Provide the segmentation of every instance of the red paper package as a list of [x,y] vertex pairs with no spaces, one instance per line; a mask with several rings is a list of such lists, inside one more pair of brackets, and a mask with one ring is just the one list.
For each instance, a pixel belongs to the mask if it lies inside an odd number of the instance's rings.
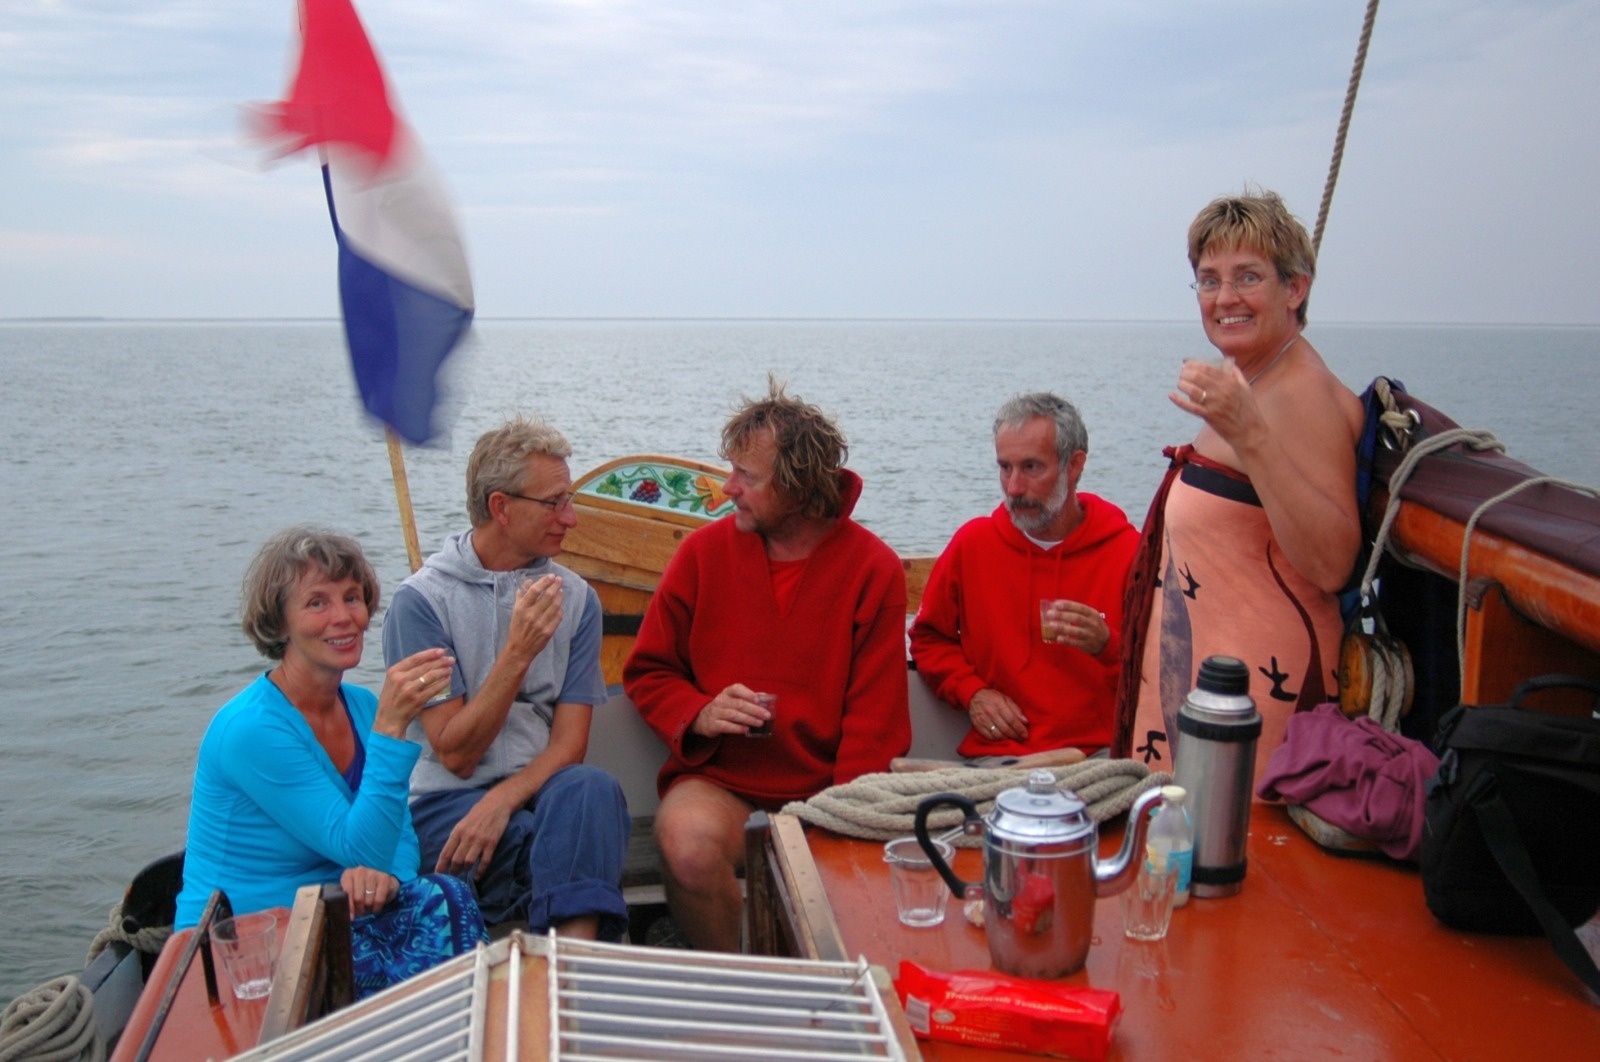
[[1121,1008],[1119,992],[1014,977],[992,971],[965,970],[951,973],[929,970],[911,961],[902,961],[895,987],[911,1028],[918,1038],[1100,1062],[1107,1056]]

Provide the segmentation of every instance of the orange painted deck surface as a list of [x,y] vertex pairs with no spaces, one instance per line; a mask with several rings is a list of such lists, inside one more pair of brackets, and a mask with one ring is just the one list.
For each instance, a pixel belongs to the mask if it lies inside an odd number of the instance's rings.
[[[1590,1058],[1600,1053],[1600,1013],[1542,938],[1506,938],[1455,933],[1440,926],[1426,909],[1417,872],[1384,861],[1327,855],[1306,838],[1279,807],[1257,803],[1253,809],[1247,882],[1237,897],[1192,901],[1175,912],[1167,940],[1147,945],[1124,938],[1118,898],[1098,902],[1095,939],[1086,968],[1066,982],[1118,990],[1124,1007],[1111,1059],[1341,1058],[1383,1060]],[[897,923],[880,845],[809,829],[805,833],[847,951],[896,973],[902,957],[940,970],[991,968],[983,932],[967,924],[953,898],[943,927],[914,931]],[[256,1044],[267,1001],[236,1001],[219,966],[219,1005],[208,1004],[199,956],[195,957],[152,1058],[166,1062],[227,1058]],[[132,1058],[157,1007],[159,992],[145,993],[113,1058]],[[924,1057],[931,1060],[1025,1058],[941,1043],[920,1041]],[[175,934],[158,959],[150,984],[162,984],[190,934]],[[977,851],[960,850],[955,869],[970,881],[980,877]],[[1110,853],[1121,832],[1115,828],[1102,839],[1102,850]]]
[[[1175,912],[1167,940],[1142,944],[1123,937],[1119,898],[1098,901],[1094,942],[1086,967],[1066,983],[1118,990],[1125,1008],[1110,1055],[1112,1059],[1433,1059],[1600,1058],[1600,1008],[1586,1002],[1582,986],[1556,959],[1544,938],[1505,938],[1455,933],[1439,925],[1425,906],[1418,872],[1382,860],[1326,855],[1292,824],[1281,807],[1257,803],[1252,811],[1248,875],[1242,893],[1223,899],[1194,899]],[[944,970],[992,968],[983,932],[967,923],[953,897],[942,927],[910,930],[897,922],[881,845],[808,829],[807,838],[847,951],[897,973],[901,958]],[[1020,1057],[930,1041],[918,1041],[925,1058],[945,1060]],[[959,850],[955,870],[969,882],[980,877],[978,851]],[[1114,829],[1101,842],[1108,854],[1122,831]]]
[[[207,998],[201,955],[197,953],[182,983],[150,1058],[155,1062],[203,1062],[208,1059],[223,1059],[256,1047],[269,1000],[236,1000],[219,958],[216,963],[219,1004],[212,1005]],[[168,938],[111,1058],[115,1062],[132,1059],[139,1049],[159,1006],[161,993],[193,931],[187,929]],[[278,943],[282,947],[289,916],[287,907],[274,910],[278,917]]]

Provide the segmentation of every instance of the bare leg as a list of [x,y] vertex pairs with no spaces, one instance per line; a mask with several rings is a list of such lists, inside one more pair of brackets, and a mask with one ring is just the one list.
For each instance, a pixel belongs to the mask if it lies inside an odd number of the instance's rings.
[[557,936],[581,940],[597,940],[599,921],[598,915],[586,915],[567,920],[558,924],[553,927]]
[[743,799],[704,779],[688,778],[676,783],[663,799],[655,820],[656,837],[664,860],[665,889],[671,914],[695,949],[735,952],[739,951],[743,901],[735,872],[743,865],[745,821],[755,809]]

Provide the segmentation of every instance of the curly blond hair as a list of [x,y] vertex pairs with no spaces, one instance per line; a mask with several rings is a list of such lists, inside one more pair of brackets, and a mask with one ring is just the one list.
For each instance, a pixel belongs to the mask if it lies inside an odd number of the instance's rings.
[[776,450],[773,479],[780,495],[795,506],[801,516],[813,519],[833,519],[842,512],[842,498],[838,474],[849,455],[845,434],[817,407],[787,393],[785,385],[769,374],[767,395],[759,400],[745,397],[723,429],[719,453],[727,461],[748,450],[756,432],[770,431]]

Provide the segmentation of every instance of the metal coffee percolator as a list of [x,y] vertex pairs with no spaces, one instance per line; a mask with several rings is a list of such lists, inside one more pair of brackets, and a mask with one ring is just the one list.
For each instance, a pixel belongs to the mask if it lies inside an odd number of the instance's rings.
[[1246,872],[1246,849],[1256,746],[1263,723],[1249,694],[1249,670],[1241,660],[1226,656],[1211,656],[1201,664],[1196,685],[1179,708],[1175,774],[1176,784],[1186,789],[1194,828],[1194,847],[1191,894],[1198,897],[1221,897],[1240,892]]
[[1149,806],[1161,798],[1158,789],[1142,794],[1129,812],[1129,823],[1118,855],[1109,864],[1097,864],[1098,831],[1081,798],[1059,788],[1050,770],[1031,771],[1027,786],[1001,791],[988,817],[980,818],[973,800],[947,792],[920,802],[915,817],[915,837],[958,900],[979,886],[959,879],[939,852],[928,831],[928,814],[940,806],[960,807],[965,813],[964,833],[984,837],[982,890],[986,905],[984,926],[992,962],[1003,973],[1049,980],[1069,975],[1084,965],[1093,935],[1095,899],[1123,891],[1132,881],[1141,862],[1132,855],[1144,852]]

